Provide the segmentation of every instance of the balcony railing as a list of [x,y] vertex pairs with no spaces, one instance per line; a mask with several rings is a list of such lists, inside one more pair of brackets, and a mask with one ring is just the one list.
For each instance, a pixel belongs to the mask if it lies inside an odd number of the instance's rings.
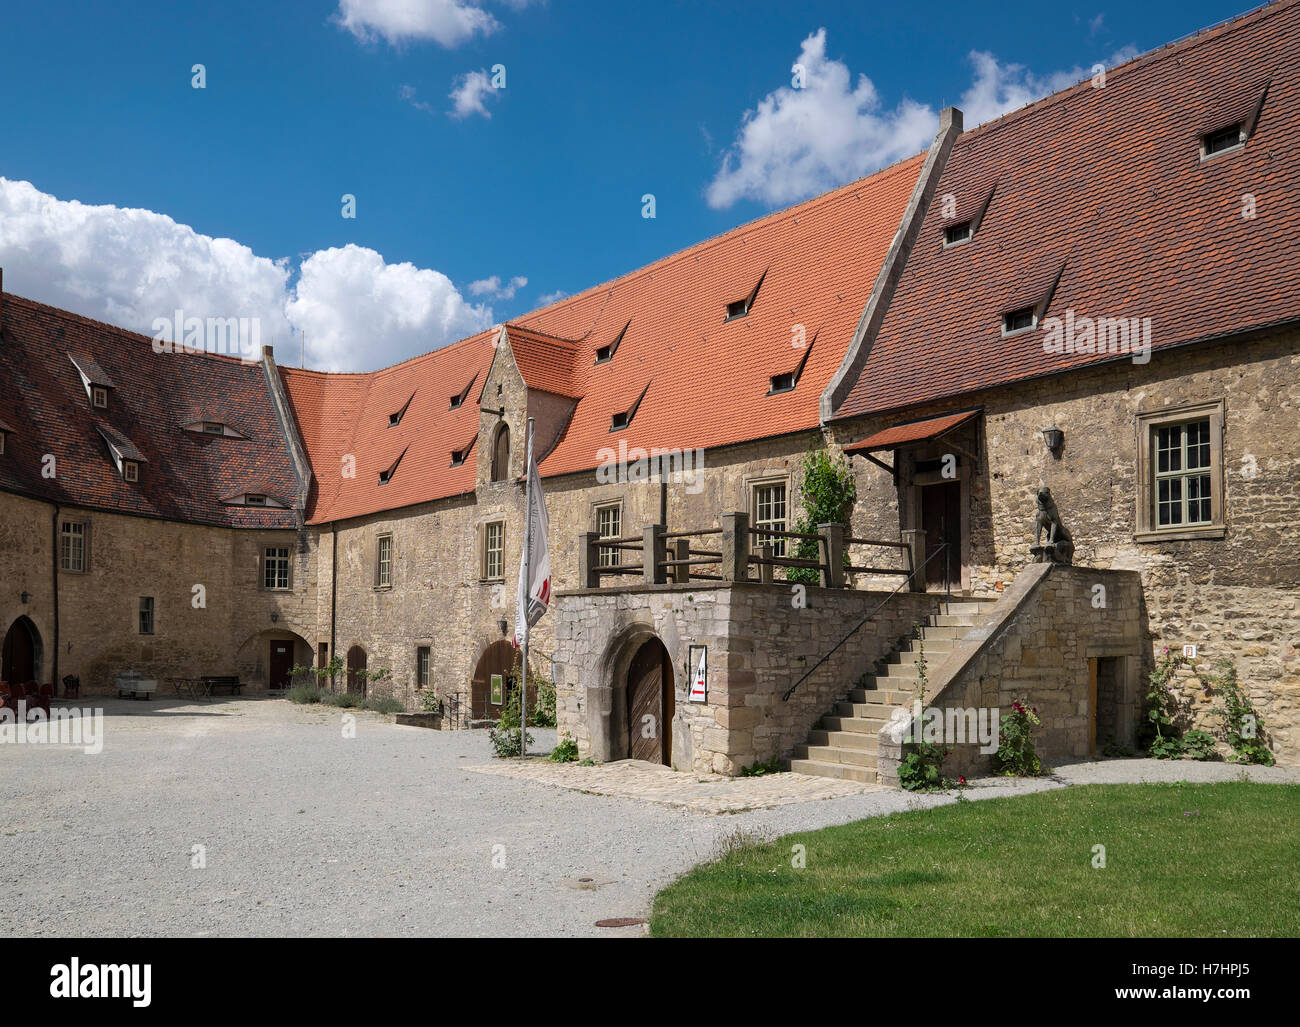
[[[595,531],[580,534],[580,577],[583,588],[599,588],[611,579],[635,576],[646,584],[688,583],[692,581],[755,581],[772,584],[776,568],[815,570],[821,587],[844,588],[850,575],[897,576],[913,580],[917,540],[895,542],[848,536],[844,524],[819,524],[817,533],[803,533],[751,527],[746,512],[723,513],[719,527],[669,533],[663,524],[648,524],[640,537],[602,538]],[[775,555],[774,540],[816,541],[817,559]],[[900,551],[907,566],[900,568],[853,562],[857,553],[882,550]],[[639,554],[639,562],[622,562],[623,554]],[[617,563],[609,560],[610,553],[617,555]]]

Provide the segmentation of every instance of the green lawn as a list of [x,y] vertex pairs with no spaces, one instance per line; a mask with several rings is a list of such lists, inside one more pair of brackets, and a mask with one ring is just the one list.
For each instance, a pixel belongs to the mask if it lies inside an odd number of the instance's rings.
[[[687,874],[655,897],[650,933],[659,937],[811,936],[1300,936],[1300,785],[1233,784],[1094,785],[892,815],[741,847]],[[806,846],[806,868],[792,867],[793,845]],[[1105,845],[1106,868],[1092,867],[1095,845]]]

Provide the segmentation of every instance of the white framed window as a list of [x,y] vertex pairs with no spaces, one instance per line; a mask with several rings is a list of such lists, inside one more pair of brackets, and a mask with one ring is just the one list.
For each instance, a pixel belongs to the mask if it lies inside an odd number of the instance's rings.
[[86,527],[85,523],[64,521],[60,528],[60,566],[62,570],[79,573],[86,571]]
[[1004,313],[1002,324],[1002,336],[1007,336],[1036,328],[1038,320],[1036,307],[1029,306]]
[[483,534],[482,577],[486,580],[498,580],[504,578],[504,543],[505,521],[495,521],[484,525]]
[[106,388],[101,386],[93,386],[91,392],[93,407],[101,409],[108,407],[108,394]]
[[392,535],[380,535],[377,539],[375,584],[377,588],[387,588],[391,586]]
[[125,481],[130,482],[137,482],[139,478],[138,462],[130,460],[123,460],[123,476]]
[[[753,482],[751,488],[751,523],[754,528],[783,532],[788,530],[788,479]],[[760,536],[754,538],[754,546],[772,545],[773,556],[782,557],[786,555],[786,538]]]
[[203,433],[213,435],[224,435],[224,425],[220,423],[210,422],[204,422],[202,428]]
[[[622,504],[619,502],[595,507],[595,530],[600,539],[616,539],[622,536]],[[597,565],[603,567],[618,566],[621,562],[621,550],[608,546],[601,546],[597,552]]]
[[1140,485],[1136,538],[1140,541],[1174,537],[1221,538],[1224,534],[1224,472],[1222,450],[1225,404],[1221,401],[1147,413],[1138,415],[1138,478]]
[[265,547],[263,565],[263,589],[268,590],[288,590],[290,586],[290,561],[289,548],[284,546]]
[[429,686],[430,678],[430,672],[431,652],[430,647],[422,646],[417,648],[416,688],[421,691]]
[[1239,122],[1203,135],[1201,145],[1201,159],[1204,160],[1219,154],[1242,148],[1246,140],[1245,123]]

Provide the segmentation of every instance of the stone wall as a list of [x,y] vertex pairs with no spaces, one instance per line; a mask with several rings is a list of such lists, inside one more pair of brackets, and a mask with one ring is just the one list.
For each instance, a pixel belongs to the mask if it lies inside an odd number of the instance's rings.
[[[1035,749],[1044,762],[1084,758],[1093,753],[1090,660],[1113,660],[1116,672],[1113,705],[1099,721],[1113,721],[1117,741],[1132,746],[1139,709],[1139,675],[1146,645],[1146,615],[1140,578],[1136,572],[1036,564],[1024,569],[988,615],[989,626],[970,630],[933,672],[930,706],[937,710],[988,711],[986,723],[996,724],[1018,699],[1036,708],[1041,724],[1033,730]],[[947,776],[988,774],[991,758],[974,741],[945,735],[944,743],[953,749],[943,767]],[[902,745],[888,726],[880,732],[878,770],[881,782],[895,784]],[[1095,748],[1102,748],[1109,739],[1098,737]]]
[[[883,427],[937,413],[979,406],[984,407],[969,495],[971,591],[993,595],[1027,565],[1033,536],[1033,495],[1041,484],[1049,486],[1075,542],[1075,564],[1139,572],[1149,613],[1148,651],[1196,642],[1203,662],[1230,659],[1259,711],[1271,745],[1282,763],[1300,763],[1300,529],[1300,450],[1294,432],[1300,408],[1300,333],[1293,331],[1155,354],[1149,364],[1117,363],[896,414],[859,419],[835,427],[839,443],[859,439]],[[1225,530],[1223,537],[1173,541],[1137,540],[1137,414],[1221,399],[1226,404],[1223,441]],[[901,525],[898,491],[888,474],[864,460],[854,459],[859,493],[854,525],[870,533],[897,531]],[[1209,702],[1196,686],[1187,686],[1198,726],[1209,729]],[[1059,459],[1047,451],[1040,431],[1054,423],[1066,433]],[[936,456],[945,449],[942,440],[921,455]]]
[[[675,714],[671,730],[673,768],[686,771],[735,775],[748,765],[775,757],[789,758],[820,717],[920,622],[937,609],[939,599],[903,591],[892,599],[785,702],[782,694],[886,598],[887,593],[807,588],[805,606],[796,605],[794,587],[753,583],[714,585],[702,582],[690,585],[633,586],[566,593],[556,597],[555,612],[558,729],[575,737],[581,756],[603,761],[626,757],[626,715],[623,707],[628,664],[637,648],[652,636],[664,644],[674,670]],[[708,645],[708,701],[688,702],[687,650],[689,645]]]

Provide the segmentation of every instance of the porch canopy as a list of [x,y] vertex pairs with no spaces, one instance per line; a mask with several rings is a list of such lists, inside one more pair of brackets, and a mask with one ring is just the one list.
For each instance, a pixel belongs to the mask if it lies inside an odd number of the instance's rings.
[[969,410],[925,419],[897,425],[880,431],[862,440],[843,447],[845,455],[860,454],[892,473],[893,468],[876,458],[873,453],[884,450],[895,450],[902,447],[936,440],[959,428],[978,416],[982,407]]

